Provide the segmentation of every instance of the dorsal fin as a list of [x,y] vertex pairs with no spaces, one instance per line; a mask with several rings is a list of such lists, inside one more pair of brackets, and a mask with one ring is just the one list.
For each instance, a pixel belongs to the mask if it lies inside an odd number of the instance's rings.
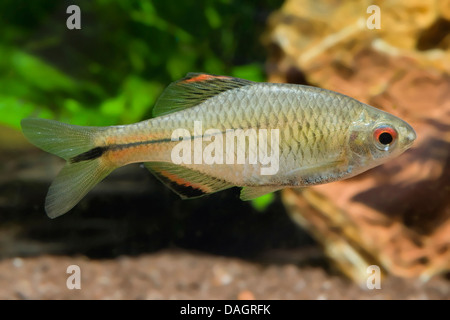
[[226,76],[220,76],[202,73],[188,73],[185,78],[172,83],[167,87],[158,99],[153,109],[153,116],[155,117],[171,113],[195,106],[216,95],[225,91],[245,86],[253,83],[252,81]]

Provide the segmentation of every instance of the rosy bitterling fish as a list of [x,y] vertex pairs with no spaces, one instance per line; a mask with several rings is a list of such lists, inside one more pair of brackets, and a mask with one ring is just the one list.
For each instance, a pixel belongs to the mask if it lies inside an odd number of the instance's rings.
[[417,135],[411,126],[399,118],[339,93],[315,87],[290,84],[258,83],[233,77],[194,73],[189,73],[186,77],[169,85],[155,104],[153,111],[154,118],[134,124],[108,127],[85,127],[66,124],[51,120],[30,118],[22,120],[22,129],[28,140],[40,148],[68,160],[66,164],[50,187],[46,200],[45,208],[49,217],[55,218],[70,210],[98,183],[116,168],[132,163],[141,162],[164,183],[183,198],[194,198],[236,186],[242,187],[240,199],[247,200],[287,187],[300,187],[320,184],[350,178],[401,154],[411,146]]

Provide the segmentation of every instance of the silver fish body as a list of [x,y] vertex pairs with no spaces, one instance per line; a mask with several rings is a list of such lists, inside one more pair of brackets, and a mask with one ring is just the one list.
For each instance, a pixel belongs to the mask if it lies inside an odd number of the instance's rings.
[[[151,172],[184,198],[194,197],[237,186],[244,187],[240,198],[247,200],[284,187],[298,187],[319,184],[348,178],[380,164],[402,153],[411,146],[416,137],[413,128],[401,119],[344,95],[324,89],[290,84],[257,83],[235,78],[202,74],[188,74],[188,76],[170,85],[158,100],[154,110],[155,118],[130,125],[105,127],[101,128],[73,126],[46,122],[41,119],[25,119],[22,124],[25,135],[35,144],[68,160],[68,165],[62,170],[62,178],[55,180],[54,185],[66,188],[66,193],[51,187],[47,200],[47,213],[53,217],[62,214],[75,205],[89,189],[116,168],[134,162],[144,162]],[[91,179],[85,188],[81,188],[71,200],[68,182],[82,170],[93,170],[95,179]],[[67,145],[75,145],[68,151],[60,151],[62,140],[49,144],[48,140],[56,134],[65,137],[75,132],[83,138],[64,140]],[[174,156],[181,156],[184,161],[174,160]],[[235,133],[240,133],[242,140]]]
[[[127,139],[131,131],[138,132],[155,140],[165,141],[149,148],[148,152],[131,154],[123,163],[156,161],[171,162],[171,150],[178,141],[169,141],[173,132],[179,128],[186,128],[189,132],[194,133],[194,121],[202,122],[203,135],[207,129],[216,128],[220,131],[256,129],[279,130],[279,169],[276,175],[260,175],[261,163],[249,164],[248,158],[250,153],[257,153],[256,146],[247,144],[246,157],[246,164],[185,164],[185,166],[206,174],[219,177],[239,186],[273,185],[288,186],[304,186],[348,178],[377,165],[388,158],[398,155],[409,147],[415,139],[415,133],[411,126],[399,118],[360,102],[350,97],[334,92],[314,87],[284,84],[258,83],[251,86],[247,86],[219,94],[194,107],[132,125],[119,128],[119,132],[113,127],[104,134],[119,137],[123,135]],[[377,148],[370,133],[379,126],[389,124],[403,134],[400,142],[386,150]],[[202,150],[211,142],[203,141]],[[234,156],[236,159],[238,149],[234,149]]]

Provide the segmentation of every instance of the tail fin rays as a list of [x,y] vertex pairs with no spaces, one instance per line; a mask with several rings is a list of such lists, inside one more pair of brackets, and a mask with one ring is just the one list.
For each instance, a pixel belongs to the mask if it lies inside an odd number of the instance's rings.
[[[106,129],[105,127],[85,127],[65,124],[57,121],[44,119],[23,119],[21,123],[23,132],[27,139],[38,147],[63,158],[68,161],[65,166],[58,175],[51,185],[48,192],[45,206],[47,214],[50,218],[55,218],[65,213],[71,209],[98,183],[116,168],[106,164],[100,153],[98,157],[89,157],[85,155],[91,150],[97,149],[100,147],[95,145],[95,135],[100,132]],[[73,161],[74,157],[77,161]]]
[[48,192],[46,199],[45,207],[47,214],[50,218],[55,218],[65,213],[74,207],[93,187],[107,176],[114,170],[104,165],[102,159],[101,158],[74,163],[68,162],[58,175],[51,185]]
[[32,143],[43,150],[56,155],[67,160],[89,150],[94,147],[94,139],[95,133],[107,129],[104,127],[86,127],[66,124],[53,120],[33,118],[28,118],[21,121],[22,130],[27,139]]

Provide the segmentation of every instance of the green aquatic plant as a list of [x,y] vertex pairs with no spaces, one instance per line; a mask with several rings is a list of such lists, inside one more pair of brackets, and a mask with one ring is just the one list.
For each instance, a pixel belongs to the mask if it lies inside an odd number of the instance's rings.
[[137,1],[121,0],[112,2],[103,0],[92,1],[88,0],[76,1],[81,11],[81,30],[69,30],[66,26],[66,21],[70,15],[66,13],[68,3],[39,0],[31,2],[24,0],[7,0],[0,3],[3,25],[0,40],[0,123],[18,129],[21,119],[28,117],[42,117],[82,125],[108,125],[132,123],[150,117],[153,104],[167,84],[191,71],[199,71],[217,74],[224,74],[263,82],[265,55],[259,40],[268,14],[280,5],[278,1],[266,0],[250,3],[233,0],[183,2],[163,1]]

